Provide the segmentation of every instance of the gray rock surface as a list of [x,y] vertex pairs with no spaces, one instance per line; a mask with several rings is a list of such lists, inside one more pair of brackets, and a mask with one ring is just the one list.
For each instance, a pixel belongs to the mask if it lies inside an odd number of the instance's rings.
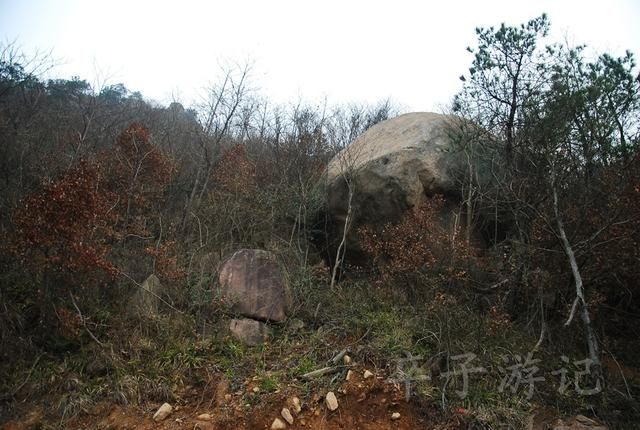
[[420,205],[426,197],[436,194],[456,194],[459,189],[456,179],[456,173],[465,169],[465,155],[455,147],[454,141],[463,124],[460,119],[452,116],[423,112],[405,114],[373,126],[332,159],[327,170],[327,181],[329,188],[329,210],[338,216],[346,215],[347,188],[344,182],[344,173],[351,175],[355,188],[354,207],[357,218],[379,222],[397,220],[409,208]]
[[[399,221],[410,209],[418,207],[429,198],[437,194],[445,196],[445,204],[441,216],[444,225],[449,225],[455,216],[464,217],[461,207],[461,180],[467,172],[470,160],[481,182],[490,180],[487,170],[481,168],[480,158],[472,154],[469,158],[463,149],[462,142],[468,142],[475,128],[457,117],[433,113],[420,112],[405,114],[374,125],[333,158],[327,167],[327,210],[333,230],[333,239],[341,237],[348,211],[349,189],[353,189],[351,233],[358,227],[366,224],[373,225]],[[348,240],[352,259],[363,261],[357,254],[358,247],[356,238],[350,233]],[[480,151],[476,145],[472,151]]]
[[233,336],[247,345],[252,346],[263,344],[268,338],[270,334],[269,328],[262,322],[250,319],[233,319],[230,323],[230,330]]

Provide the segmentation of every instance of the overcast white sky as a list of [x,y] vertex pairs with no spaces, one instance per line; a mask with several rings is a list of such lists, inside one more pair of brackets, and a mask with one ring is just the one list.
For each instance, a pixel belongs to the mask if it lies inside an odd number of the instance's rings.
[[375,102],[388,97],[408,110],[436,110],[451,99],[460,86],[458,78],[470,66],[471,56],[464,48],[475,43],[474,27],[521,23],[546,11],[552,23],[552,35],[620,55],[627,49],[640,56],[640,0],[527,0],[438,1],[378,0],[229,0],[225,1],[97,0],[0,0],[0,41],[15,42],[26,52],[51,49],[61,64],[53,71],[56,77],[79,76],[92,82],[99,77],[109,77],[109,83],[123,82],[130,90],[140,90],[145,97],[164,103],[177,99],[188,106],[207,83],[218,79],[221,64],[252,62],[252,84],[264,95],[283,103],[301,101],[319,102],[326,98],[330,104],[349,102]]

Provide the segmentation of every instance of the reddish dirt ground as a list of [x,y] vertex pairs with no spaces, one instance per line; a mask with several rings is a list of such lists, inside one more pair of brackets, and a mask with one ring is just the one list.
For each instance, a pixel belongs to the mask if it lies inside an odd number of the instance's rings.
[[[160,403],[150,403],[140,406],[122,406],[104,402],[99,404],[89,413],[66,422],[62,425],[55,423],[54,428],[111,430],[126,429],[253,430],[270,429],[275,418],[279,418],[284,422],[280,414],[283,407],[289,407],[296,421],[286,429],[322,430],[349,429],[378,430],[385,429],[407,430],[414,429],[459,429],[466,428],[459,417],[450,417],[447,423],[443,422],[442,415],[434,408],[428,412],[412,403],[407,403],[402,388],[385,382],[384,376],[375,376],[364,380],[361,369],[357,369],[351,379],[335,391],[339,404],[337,411],[330,412],[323,401],[327,391],[305,395],[292,388],[273,393],[254,393],[255,382],[248,381],[242,392],[228,393],[228,385],[221,379],[216,387],[204,392],[186,387],[181,394],[172,414],[162,422],[154,422],[152,418]],[[42,428],[46,421],[40,409],[36,408],[19,420],[9,422],[2,426],[1,430],[22,430]],[[296,414],[289,403],[295,395],[301,400],[301,411]],[[209,414],[212,418],[206,421],[196,419],[201,414]],[[392,413],[400,413],[399,419],[392,419]],[[248,398],[256,404],[246,403]]]

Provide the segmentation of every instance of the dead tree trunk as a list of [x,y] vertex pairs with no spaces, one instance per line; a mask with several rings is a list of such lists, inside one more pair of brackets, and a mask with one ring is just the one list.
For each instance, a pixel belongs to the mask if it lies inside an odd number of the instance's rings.
[[580,313],[586,332],[587,341],[589,352],[589,357],[594,367],[598,377],[600,376],[601,366],[598,342],[592,324],[587,303],[585,299],[583,282],[574,251],[568,239],[560,213],[559,208],[558,195],[554,177],[552,176],[553,207],[560,240],[564,251],[569,261],[575,285],[575,292],[576,296],[573,302],[569,316],[565,324],[565,328],[570,325],[575,315],[577,308],[580,307]]

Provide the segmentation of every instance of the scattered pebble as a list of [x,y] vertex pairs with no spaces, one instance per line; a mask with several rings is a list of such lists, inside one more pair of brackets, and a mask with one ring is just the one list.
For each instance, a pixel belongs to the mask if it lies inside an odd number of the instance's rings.
[[345,355],[343,358],[343,362],[346,366],[347,365],[351,364],[352,360],[350,356],[349,355]]
[[283,408],[281,412],[281,415],[289,425],[292,425],[294,421],[294,419],[291,413],[288,408]]
[[401,415],[400,413],[396,412],[395,412],[391,415],[391,419],[393,420],[397,420],[400,419]]
[[298,414],[300,413],[302,408],[301,407],[300,399],[297,397],[293,397],[291,400],[291,406],[292,406],[295,413]]
[[325,402],[327,407],[330,411],[335,411],[338,407],[338,402],[336,397],[334,393],[330,391],[331,392],[328,392],[325,398]]
[[348,381],[350,380],[353,374],[353,371],[352,370],[348,370],[346,375],[345,380]]
[[271,429],[274,430],[279,430],[286,429],[286,425],[283,421],[278,418],[275,418],[271,426]]
[[164,403],[156,412],[153,416],[153,420],[157,422],[161,421],[167,418],[173,411],[173,409],[171,405],[167,403]]
[[205,414],[201,414],[196,417],[197,420],[205,421],[209,421],[213,420],[213,416],[207,413],[203,413]]
[[260,392],[260,388],[258,386],[254,386],[256,387],[253,387],[252,391],[254,392],[252,393],[258,393]]
[[368,370],[365,370],[363,374],[363,376],[366,380],[367,379],[374,376],[374,374]]

